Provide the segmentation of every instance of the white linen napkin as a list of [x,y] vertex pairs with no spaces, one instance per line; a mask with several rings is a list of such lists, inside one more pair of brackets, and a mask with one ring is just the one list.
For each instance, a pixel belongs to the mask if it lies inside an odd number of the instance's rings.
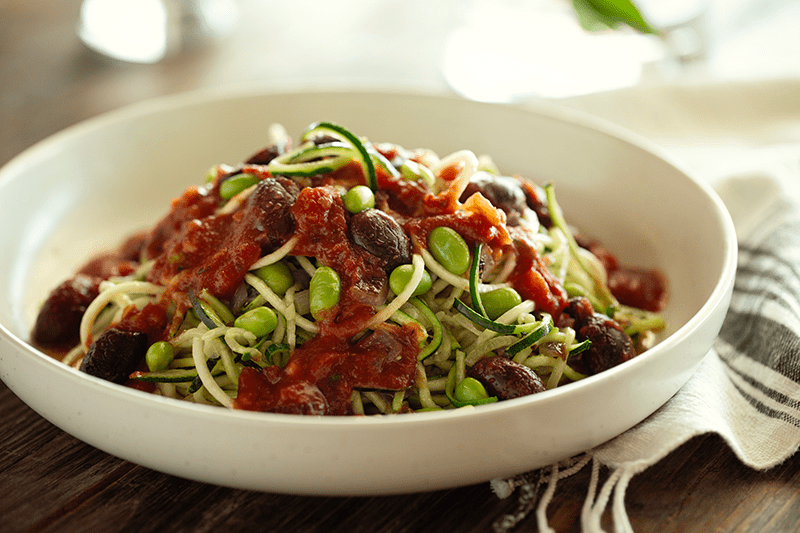
[[[563,463],[508,479],[492,481],[492,488],[501,499],[518,490],[518,510],[494,523],[495,531],[510,532],[519,521],[535,509],[540,532],[552,531],[546,520],[546,508],[557,487],[557,481],[592,463],[592,475],[581,517],[583,532],[601,532],[600,519],[610,500],[615,532],[633,531],[623,505],[629,479],[653,465],[694,436],[712,432],[719,434],[744,464],[763,471],[782,462],[800,449],[800,79],[743,85],[677,86],[640,88],[567,100],[560,103],[612,121],[639,133],[670,150],[715,187],[734,218],[740,245],[738,266],[731,306],[716,342],[688,383],[666,404],[642,423],[616,438]],[[609,470],[605,483],[598,487],[601,467]]]

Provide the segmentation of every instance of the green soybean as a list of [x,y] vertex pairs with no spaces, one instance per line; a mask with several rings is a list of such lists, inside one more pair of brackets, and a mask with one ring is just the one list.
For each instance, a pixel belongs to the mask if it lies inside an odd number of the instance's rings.
[[284,296],[286,292],[294,283],[294,278],[288,266],[284,262],[280,261],[275,263],[261,267],[255,270],[254,274],[265,282],[270,289],[280,296]]
[[309,300],[310,310],[313,317],[318,320],[321,318],[325,311],[333,307],[338,303],[340,294],[341,284],[339,276],[332,267],[322,266],[316,270],[310,281],[309,290]]
[[[414,271],[413,265],[408,264],[397,266],[391,273],[389,279],[389,287],[396,295],[401,293],[406,287],[410,281]],[[432,287],[432,280],[429,273],[423,269],[423,275],[411,297],[426,293]]]
[[219,191],[221,198],[227,200],[260,181],[258,177],[252,174],[242,173],[229,178],[220,184]]
[[151,372],[158,372],[167,369],[174,359],[174,349],[172,345],[166,342],[160,341],[152,344],[148,349],[145,356],[146,364]]
[[429,187],[433,187],[436,178],[428,167],[413,160],[408,160],[402,164],[399,170],[404,179],[408,181],[414,181],[421,180]]
[[466,377],[455,386],[454,395],[456,399],[463,402],[467,402],[484,399],[488,398],[488,394],[483,384],[475,378],[470,377]]
[[272,332],[277,327],[277,317],[275,313],[272,309],[265,307],[258,307],[239,316],[234,322],[234,326],[249,331],[258,337],[262,337]]
[[446,269],[450,272],[456,275],[462,275],[467,271],[470,265],[470,253],[469,248],[461,235],[451,228],[446,226],[440,226],[431,231],[428,240],[428,248],[435,259]]
[[518,292],[512,288],[508,287],[502,287],[481,294],[481,301],[489,319],[495,320],[509,310],[518,305],[522,302],[522,298]]
[[346,192],[343,197],[343,201],[346,209],[351,213],[354,214],[375,206],[375,198],[373,192],[369,187],[362,185],[356,185]]

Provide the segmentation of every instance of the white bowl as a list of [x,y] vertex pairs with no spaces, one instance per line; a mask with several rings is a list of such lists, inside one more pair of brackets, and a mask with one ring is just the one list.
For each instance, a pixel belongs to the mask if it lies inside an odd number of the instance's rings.
[[[95,447],[147,467],[186,478],[234,487],[288,493],[339,495],[375,495],[446,488],[479,482],[544,466],[600,444],[640,422],[670,398],[689,378],[715,339],[729,304],[735,271],[736,241],[730,217],[716,194],[652,146],[609,125],[561,111],[487,105],[454,98],[422,95],[332,92],[272,94],[253,91],[230,94],[195,93],[146,102],[79,124],[27,150],[0,171],[0,351],[0,377],[22,400],[58,427]],[[392,141],[409,148],[430,147],[442,155],[464,148],[491,155],[504,173],[519,173],[540,182],[552,181],[569,220],[609,246],[626,264],[661,268],[670,282],[671,300],[665,314],[670,327],[661,343],[640,357],[600,374],[549,392],[472,409],[382,417],[310,417],[226,410],[161,398],[97,379],[56,362],[25,343],[39,304],[51,288],[70,275],[91,253],[111,248],[127,233],[153,224],[187,185],[200,182],[212,164],[239,162],[265,145],[268,124],[279,121],[296,137],[310,122],[334,120],[375,141]]]

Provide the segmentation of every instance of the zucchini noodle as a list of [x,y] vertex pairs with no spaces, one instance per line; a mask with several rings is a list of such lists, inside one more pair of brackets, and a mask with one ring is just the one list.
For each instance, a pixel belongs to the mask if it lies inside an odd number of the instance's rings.
[[250,266],[249,270],[255,270],[261,267],[273,264],[279,261],[288,255],[292,251],[298,240],[298,236],[293,236],[283,245],[275,251],[261,258]]
[[128,295],[133,294],[159,295],[163,293],[165,288],[151,283],[139,281],[126,281],[112,286],[101,292],[99,296],[93,300],[84,313],[80,325],[80,333],[81,345],[88,349],[88,343],[93,324],[99,313],[117,297],[124,294]]
[[233,408],[233,404],[229,396],[225,393],[212,375],[207,366],[205,352],[205,344],[202,338],[197,337],[193,340],[192,349],[192,353],[198,375],[202,381],[203,385],[214,398],[222,405],[229,408]]
[[443,170],[454,164],[460,164],[462,168],[454,181],[446,187],[448,194],[452,194],[458,199],[466,188],[469,183],[470,179],[478,169],[479,164],[478,159],[472,151],[468,150],[461,150],[441,159],[436,167],[431,169],[436,176],[439,176]]
[[226,204],[226,205],[219,210],[218,214],[227,214],[232,213],[239,209],[249,196],[255,189],[257,185],[253,185],[232,197]]
[[[427,149],[409,151],[392,144],[375,144],[335,124],[323,122],[310,126],[294,151],[286,131],[277,124],[270,128],[274,151],[271,160],[253,159],[239,166],[214,166],[200,196],[207,201],[184,224],[197,232],[210,225],[218,232],[183,242],[181,233],[162,225],[156,235],[165,234],[162,253],[149,256],[143,252],[132,274],[100,281],[97,296],[86,305],[77,334],[80,344],[66,346],[63,362],[83,369],[97,338],[123,322],[128,331],[148,323],[148,352],[128,376],[165,397],[232,408],[246,408],[263,400],[242,386],[243,380],[266,379],[266,387],[288,385],[265,397],[302,396],[305,410],[328,409],[338,400],[337,414],[390,414],[476,406],[508,398],[492,388],[481,367],[486,361],[523,368],[542,389],[551,389],[587,377],[593,341],[581,328],[586,315],[592,327],[620,327],[640,351],[665,326],[661,315],[620,303],[608,288],[609,275],[601,259],[579,244],[556,202],[552,185],[545,186],[541,211],[535,211],[531,195],[513,217],[515,227],[497,228],[507,220],[498,212],[509,207],[486,189],[467,188],[500,173],[491,158],[464,149],[442,157]],[[440,217],[455,241],[436,242],[426,217]],[[167,324],[157,330],[146,308],[159,308]],[[521,182],[507,197],[529,195]],[[219,187],[240,172],[247,175],[226,185],[224,199]],[[238,276],[227,290],[219,289],[232,273]],[[214,237],[228,246],[208,251]],[[552,223],[537,219],[537,212],[550,212]],[[322,209],[309,215],[297,206],[302,197],[306,209]],[[249,211],[266,196],[264,211]],[[364,368],[348,370],[348,365],[364,360]],[[278,403],[263,410],[296,408]],[[461,197],[481,194],[465,205]],[[237,234],[237,224],[252,224]],[[368,190],[351,196],[358,186]],[[204,226],[203,216],[215,218]]]
[[318,326],[309,320],[301,316],[296,316],[293,303],[287,304],[273,291],[270,288],[263,280],[252,274],[246,274],[244,280],[256,289],[266,301],[282,314],[285,319],[291,318],[298,325],[305,330],[314,333],[318,332]]
[[[452,286],[465,290],[469,290],[469,280],[451,273],[444,267],[436,261],[429,251],[422,249],[421,255],[427,268],[432,272]],[[487,292],[498,288],[510,286],[506,283],[485,284],[481,283],[478,286],[478,292]]]
[[422,278],[424,267],[422,256],[414,255],[412,259],[413,273],[408,283],[403,291],[388,305],[377,313],[366,322],[364,326],[365,329],[372,329],[390,318],[401,306],[407,302]]

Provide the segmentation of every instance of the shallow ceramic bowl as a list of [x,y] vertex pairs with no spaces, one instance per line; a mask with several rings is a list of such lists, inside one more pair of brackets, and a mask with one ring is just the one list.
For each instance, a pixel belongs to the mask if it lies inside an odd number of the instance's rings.
[[[79,124],[27,150],[0,171],[0,378],[28,405],[61,429],[106,452],[165,473],[232,487],[290,493],[340,495],[374,495],[437,489],[479,482],[540,467],[598,445],[640,422],[665,402],[686,382],[716,338],[730,299],[735,269],[736,243],[731,219],[716,194],[645,142],[612,126],[560,111],[486,105],[452,98],[422,95],[332,92],[293,94],[242,92],[231,94],[196,93],[147,102]],[[295,138],[310,122],[333,120],[374,141],[393,141],[408,148],[429,147],[443,155],[464,148],[491,155],[505,174],[518,173],[542,183],[552,181],[569,220],[616,252],[626,264],[661,268],[669,280],[672,295],[666,314],[669,327],[659,345],[641,356],[601,374],[550,392],[476,408],[398,416],[318,418],[227,410],[166,399],[111,384],[62,365],[25,343],[39,304],[51,288],[70,275],[91,253],[111,248],[129,232],[152,225],[186,186],[201,182],[212,164],[239,162],[265,145],[268,125],[280,121]]]

